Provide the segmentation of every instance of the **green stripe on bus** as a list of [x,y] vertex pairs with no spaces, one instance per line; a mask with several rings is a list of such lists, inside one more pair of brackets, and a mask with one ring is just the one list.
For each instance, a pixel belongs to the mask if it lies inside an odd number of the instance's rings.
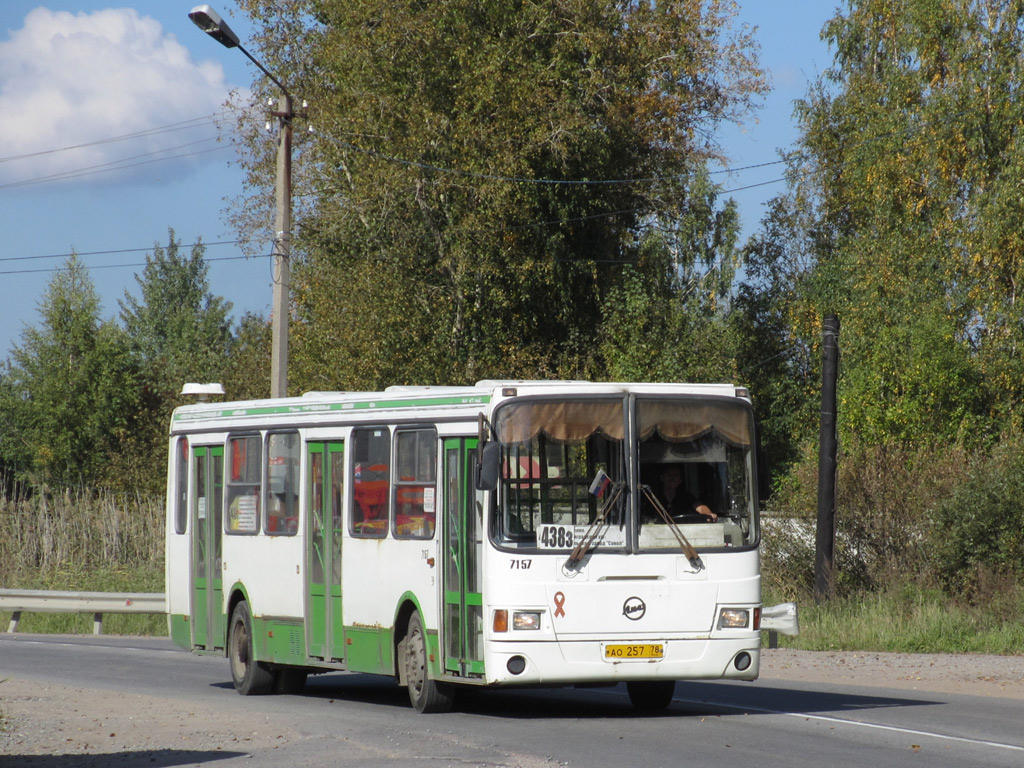
[[490,396],[482,395],[471,397],[433,398],[414,400],[384,400],[348,402],[316,403],[243,408],[214,409],[197,413],[174,413],[173,421],[193,421],[207,419],[263,415],[290,414],[302,414],[387,409],[412,408],[452,405],[482,405],[490,402]]

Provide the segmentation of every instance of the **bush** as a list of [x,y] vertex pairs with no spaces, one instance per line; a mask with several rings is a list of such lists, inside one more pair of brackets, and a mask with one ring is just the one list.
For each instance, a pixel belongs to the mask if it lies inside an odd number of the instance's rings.
[[[936,529],[931,522],[930,511],[955,490],[974,459],[962,450],[945,448],[853,444],[845,447],[838,461],[834,595],[844,596],[873,591],[894,583],[911,583],[923,586],[937,585],[930,553]],[[795,598],[813,595],[817,502],[817,448],[810,448],[773,495],[771,506],[790,522],[782,525],[766,515],[763,551],[766,588]]]
[[989,457],[976,461],[960,485],[945,499],[935,505],[932,516],[931,545],[931,564],[949,594],[962,595],[972,602],[993,600],[1006,590],[998,585],[1020,581],[1024,573],[1024,451],[1020,437],[1002,441]]

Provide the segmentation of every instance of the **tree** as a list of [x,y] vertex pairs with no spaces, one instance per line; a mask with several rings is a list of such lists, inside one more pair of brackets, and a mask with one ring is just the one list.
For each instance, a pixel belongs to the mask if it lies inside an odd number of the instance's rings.
[[820,390],[820,369],[811,351],[818,346],[800,338],[795,331],[801,318],[797,317],[805,272],[799,260],[803,237],[803,223],[787,196],[780,196],[771,201],[759,232],[743,247],[744,276],[738,287],[728,319],[730,334],[735,346],[737,381],[749,387],[760,422],[759,437],[774,479],[780,479],[799,459],[802,446],[817,439],[817,396]]
[[196,243],[187,256],[181,252],[181,245],[170,229],[167,248],[156,245],[152,255],[146,255],[146,265],[141,276],[135,275],[141,296],[137,299],[127,291],[119,303],[128,345],[142,385],[132,422],[133,428],[110,458],[112,465],[127,486],[156,492],[162,486],[166,463],[166,435],[171,412],[181,401],[179,394],[187,381],[220,382],[233,365],[231,358],[233,339],[230,316],[231,303],[210,293],[203,244]]
[[201,242],[195,243],[188,257],[180,252],[181,243],[170,229],[167,248],[156,245],[152,255],[147,254],[142,276],[135,275],[141,296],[137,299],[127,291],[119,302],[121,319],[130,342],[131,349],[146,377],[146,383],[156,398],[166,404],[172,402],[186,381],[220,381],[233,339],[230,318],[231,303],[209,292],[208,267],[204,259],[205,249]]
[[[303,189],[294,271],[293,380],[297,388],[373,387],[396,382],[460,382],[484,376],[604,375],[604,362],[597,353],[609,305],[639,272],[660,268],[668,272],[641,276],[644,282],[675,281],[680,264],[671,251],[693,206],[705,204],[699,170],[719,152],[711,136],[720,121],[742,119],[765,86],[748,29],[730,30],[734,6],[726,0],[632,3],[592,0],[397,2],[384,4],[362,0],[281,3],[251,0],[242,4],[258,22],[260,57],[307,101],[316,138],[298,143],[297,188]],[[272,148],[247,128],[249,182],[257,192],[267,189]],[[245,205],[238,221],[244,229],[266,213],[266,205]],[[669,259],[645,257],[657,243],[669,250]]]
[[246,313],[239,321],[231,351],[230,364],[226,366],[221,379],[224,386],[227,399],[236,400],[261,398],[267,396],[271,364],[271,326],[265,318],[252,313]]
[[107,456],[130,431],[133,408],[138,392],[138,376],[128,352],[127,339],[114,323],[100,320],[100,302],[85,266],[73,254],[51,281],[40,305],[41,325],[24,329],[20,346],[15,344],[3,375],[0,391],[0,447],[5,465],[35,482],[64,486],[93,483],[103,479]]
[[637,251],[637,263],[624,265],[619,281],[608,290],[600,325],[602,371],[613,380],[696,381],[735,380],[735,346],[728,329],[734,291],[734,278],[741,257],[737,247],[739,221],[734,201],[719,205],[717,190],[703,173],[691,183],[691,196],[686,210],[678,219],[661,222],[647,232]]
[[834,310],[843,321],[842,429],[871,441],[983,441],[1020,414],[1024,323],[1016,293],[1024,256],[1019,235],[1024,219],[1018,189],[1023,180],[1019,138],[1024,106],[1016,96],[1022,85],[1019,63],[1024,44],[1024,4],[978,0],[853,0],[823,30],[836,52],[835,63],[798,108],[802,129],[800,151],[793,164],[797,200],[814,207],[807,256],[815,265],[804,296],[805,339],[813,333],[813,319]]

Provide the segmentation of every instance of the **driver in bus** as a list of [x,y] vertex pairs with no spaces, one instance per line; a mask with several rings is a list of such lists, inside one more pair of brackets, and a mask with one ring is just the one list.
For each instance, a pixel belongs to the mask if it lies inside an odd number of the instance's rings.
[[[657,492],[658,498],[672,518],[696,514],[705,517],[710,521],[716,521],[718,516],[704,503],[688,491],[683,482],[683,474],[681,468],[677,465],[667,465],[660,474],[661,485]],[[645,517],[661,523],[660,517],[654,508],[649,508]]]

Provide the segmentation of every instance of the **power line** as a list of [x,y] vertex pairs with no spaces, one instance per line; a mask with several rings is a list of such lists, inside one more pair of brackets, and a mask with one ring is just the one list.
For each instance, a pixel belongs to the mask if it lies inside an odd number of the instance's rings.
[[[195,156],[219,150],[225,147],[220,147],[159,157],[154,156],[218,140],[218,137],[208,137],[197,141],[122,158],[105,163],[64,171],[41,177],[0,184],[0,189],[28,186],[49,181],[55,181],[64,180],[113,171],[121,170],[142,165],[169,160]],[[128,162],[134,160],[140,160],[144,158],[154,158],[139,162]]]
[[[45,255],[8,257],[0,257],[0,262],[51,259],[89,256],[147,252],[157,249],[167,249],[163,246],[157,245],[144,248],[136,248],[118,249],[84,252],[75,251],[66,253]],[[244,241],[238,239],[209,242],[198,241],[189,244],[175,243],[176,247],[180,249],[191,249],[198,246],[207,247],[238,244]]]
[[[43,273],[54,273],[62,271],[63,267],[52,267],[50,268],[16,270],[8,270],[0,271],[0,275],[38,274]],[[235,256],[204,258],[205,263],[224,261],[259,259],[269,259],[274,254],[262,254],[254,256]],[[145,262],[140,263],[99,265],[84,265],[89,271],[104,269],[137,268],[143,268],[149,265]]]
[[232,114],[228,111],[220,112],[162,126],[145,129],[131,133],[70,146],[4,157],[0,157],[0,163],[15,161],[86,148],[151,136],[198,127],[203,123],[209,122],[217,125],[218,118]]
[[[60,181],[136,167],[154,162],[192,157],[229,148],[228,144],[210,149],[161,157],[155,156],[211,141],[220,141],[219,136],[213,136],[176,146],[158,149],[138,155],[125,157],[98,165],[68,170],[45,176],[0,184],[0,190],[33,185],[53,181]],[[70,146],[0,158],[0,163],[28,159],[154,136],[185,130],[206,127],[205,123],[217,127],[222,119],[241,110],[226,110],[170,124],[146,129],[131,133]],[[140,162],[127,162],[149,157],[154,159]]]

